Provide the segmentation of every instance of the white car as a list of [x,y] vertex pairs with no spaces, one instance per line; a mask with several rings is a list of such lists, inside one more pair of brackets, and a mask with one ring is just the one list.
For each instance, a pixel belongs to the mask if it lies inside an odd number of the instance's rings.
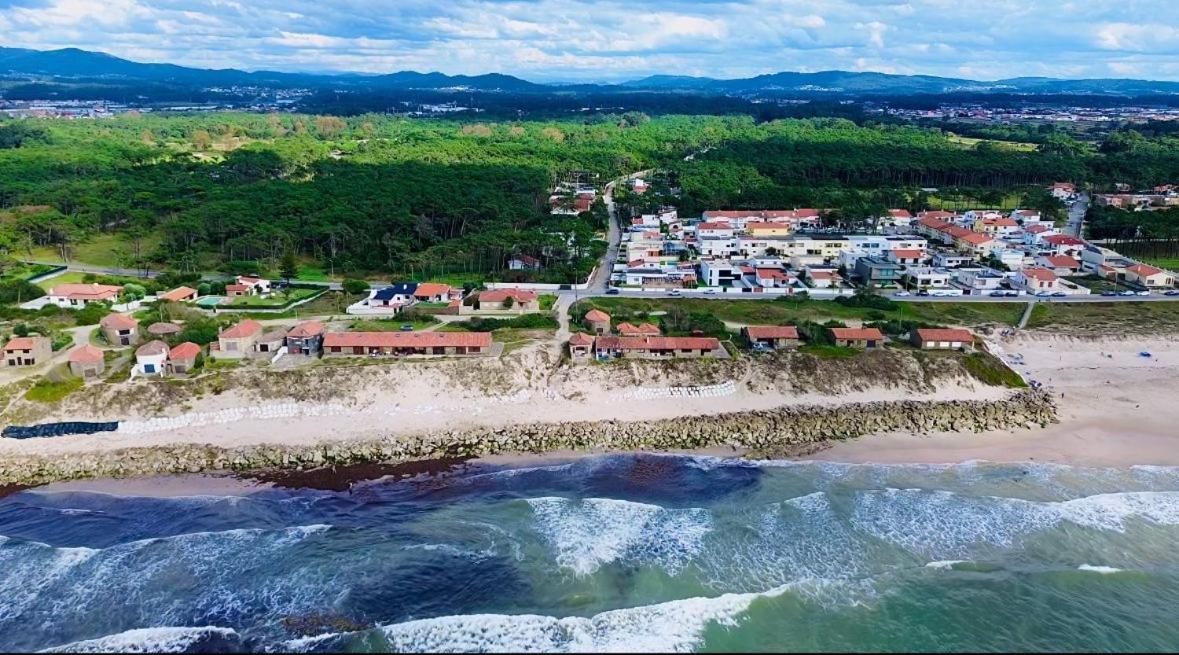
[[893,295],[897,297],[907,297],[911,296],[911,293],[907,291],[902,290],[894,293]]
[[1151,292],[1148,290],[1142,290],[1137,292],[1136,291],[1136,295],[1141,296],[1150,296]]
[[714,289],[712,288],[708,288],[703,291],[704,294],[715,294],[718,292]]
[[671,296],[681,296],[682,292],[678,289],[672,289],[670,293]]

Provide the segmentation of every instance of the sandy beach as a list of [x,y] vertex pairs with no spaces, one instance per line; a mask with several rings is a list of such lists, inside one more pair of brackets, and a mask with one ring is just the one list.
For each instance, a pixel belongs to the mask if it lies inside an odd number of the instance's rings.
[[[358,392],[336,404],[338,412],[315,416],[255,417],[215,424],[30,440],[0,440],[0,455],[73,453],[183,443],[230,447],[269,443],[306,444],[389,435],[411,435],[435,429],[503,426],[531,421],[556,422],[613,418],[639,420],[697,416],[737,411],[769,409],[791,404],[832,406],[863,401],[999,399],[1008,391],[959,377],[939,380],[929,389],[876,384],[815,392],[793,391],[786,385],[764,381],[765,370],[746,371],[744,378],[704,386],[700,395],[668,396],[667,391],[684,380],[656,379],[609,384],[568,371],[503,395],[487,394],[427,368],[412,370],[391,368]],[[1171,400],[1179,375],[1179,339],[1087,339],[1028,333],[991,345],[1029,379],[1040,381],[1057,399],[1060,423],[1047,428],[967,434],[876,434],[801,452],[799,458],[852,462],[905,463],[949,463],[973,460],[1002,462],[1033,461],[1096,466],[1179,465],[1179,405]],[[206,413],[243,406],[243,398],[228,392],[201,402],[198,411]],[[728,457],[742,454],[729,448],[700,453]],[[557,453],[554,457],[573,457],[596,453]]]

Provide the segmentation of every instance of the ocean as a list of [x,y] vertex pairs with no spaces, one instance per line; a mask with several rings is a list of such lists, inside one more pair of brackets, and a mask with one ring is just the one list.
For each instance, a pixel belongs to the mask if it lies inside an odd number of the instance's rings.
[[817,462],[758,462],[682,456],[614,455],[523,468],[476,463],[433,475],[359,482],[349,490],[273,488],[246,495],[134,496],[44,488],[21,491],[0,501],[0,650],[132,651],[484,651],[1084,651],[1179,650],[1179,468],[1092,469],[1043,464],[851,465]]

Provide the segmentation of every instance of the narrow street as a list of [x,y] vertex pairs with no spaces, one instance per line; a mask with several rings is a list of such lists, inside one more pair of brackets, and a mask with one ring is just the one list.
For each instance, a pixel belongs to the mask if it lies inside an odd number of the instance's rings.
[[1087,193],[1083,193],[1078,196],[1076,201],[1069,206],[1068,211],[1068,220],[1065,227],[1065,234],[1079,238],[1083,238],[1083,234],[1084,218],[1090,203],[1090,198]]

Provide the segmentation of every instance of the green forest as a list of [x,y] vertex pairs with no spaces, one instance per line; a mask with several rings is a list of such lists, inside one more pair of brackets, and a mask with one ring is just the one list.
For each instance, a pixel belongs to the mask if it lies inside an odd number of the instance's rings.
[[[994,204],[1058,180],[1146,185],[1179,179],[1179,136],[1119,130],[1092,144],[1063,135],[1045,135],[1034,149],[1011,149],[991,140],[967,146],[940,129],[854,122],[844,118],[798,118],[760,122],[749,116],[647,116],[635,112],[562,121],[464,122],[371,115],[343,117],[288,114],[209,113],[186,115],[129,114],[99,121],[0,121],[0,250],[17,259],[64,258],[127,268],[239,272],[277,269],[282,261],[297,257],[301,268],[326,276],[350,276],[476,279],[521,277],[563,282],[586,275],[602,248],[603,206],[577,216],[550,216],[546,200],[554,186],[574,172],[601,185],[620,174],[661,168],[680,190],[674,200],[685,216],[711,208],[828,207],[859,218],[885,207],[926,208],[936,200],[919,188],[938,187]],[[528,254],[544,262],[539,271],[508,271],[507,262],[515,254]],[[1014,197],[1041,201],[1035,194]],[[651,196],[649,203],[672,198]]]

